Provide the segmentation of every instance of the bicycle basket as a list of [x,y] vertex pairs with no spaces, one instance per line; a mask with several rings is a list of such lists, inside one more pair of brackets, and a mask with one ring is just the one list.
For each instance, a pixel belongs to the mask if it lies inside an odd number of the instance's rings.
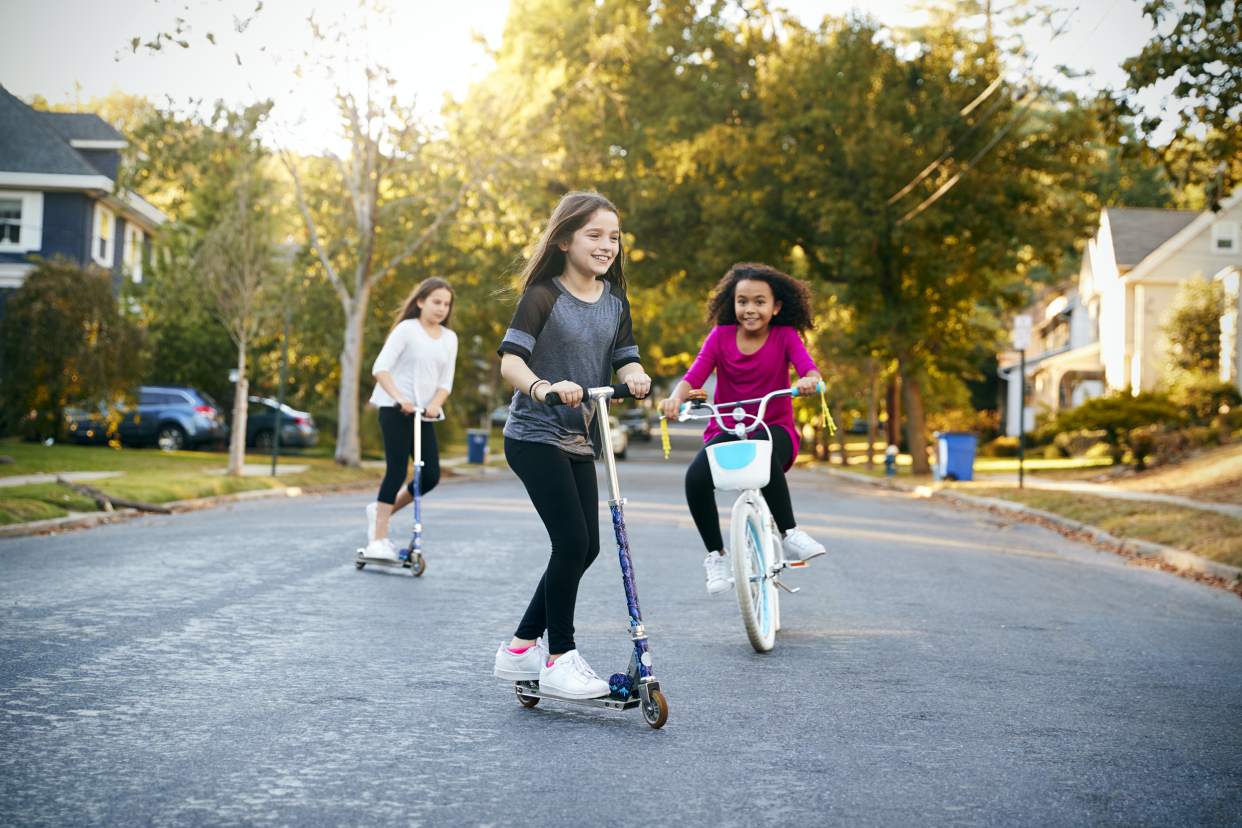
[[707,447],[707,454],[715,487],[720,490],[760,489],[769,485],[772,445],[770,440],[745,440],[718,444]]

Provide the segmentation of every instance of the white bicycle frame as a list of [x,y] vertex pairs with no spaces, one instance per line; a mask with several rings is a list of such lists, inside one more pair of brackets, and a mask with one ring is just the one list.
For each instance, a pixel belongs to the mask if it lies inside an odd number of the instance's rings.
[[[694,401],[683,404],[678,415],[679,422],[696,419],[714,419],[723,432],[735,435],[742,440],[747,440],[751,434],[761,426],[771,434],[763,418],[767,403],[772,399],[788,396],[799,396],[796,387],[772,392],[760,398],[719,405],[703,401]],[[803,566],[802,562],[789,563],[785,559],[779,532],[760,489],[750,488],[742,491],[734,505],[731,525],[736,525],[745,504],[749,503],[757,509],[761,516],[764,537],[762,541],[763,560],[768,562],[766,572],[753,577],[762,580],[770,580],[792,594],[800,590],[785,585],[779,579],[780,572],[790,566]],[[742,406],[758,403],[757,414],[750,414]],[[709,413],[697,416],[693,412],[699,409],[707,409]],[[735,424],[731,426],[725,422],[724,416],[731,417]],[[779,609],[774,623],[779,630]],[[731,408],[727,415],[721,411],[727,408]],[[746,425],[747,420],[753,421],[750,425]]]

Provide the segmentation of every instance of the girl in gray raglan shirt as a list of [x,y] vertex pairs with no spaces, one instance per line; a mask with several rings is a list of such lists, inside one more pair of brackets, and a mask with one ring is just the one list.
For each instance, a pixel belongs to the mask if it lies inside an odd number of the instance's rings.
[[[502,374],[516,388],[504,433],[505,459],[524,484],[550,536],[553,554],[512,640],[496,652],[495,675],[511,681],[540,681],[541,688],[569,697],[590,698],[609,693],[608,685],[585,663],[575,646],[573,618],[579,580],[599,552],[598,492],[594,462],[601,449],[595,429],[608,427],[607,411],[596,411],[593,402],[583,399],[583,389],[610,384],[613,371],[640,398],[650,391],[650,379],[642,370],[632,331],[629,303],[624,288],[624,259],[616,208],[597,192],[568,193],[560,202],[524,272],[523,294],[501,346]],[[545,394],[554,391],[568,404],[555,407],[544,404]],[[547,645],[539,639],[547,631]]]

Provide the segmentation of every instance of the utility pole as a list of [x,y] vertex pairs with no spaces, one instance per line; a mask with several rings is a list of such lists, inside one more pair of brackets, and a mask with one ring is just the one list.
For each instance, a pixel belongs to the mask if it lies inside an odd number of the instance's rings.
[[1026,390],[1025,351],[1031,346],[1031,337],[1032,319],[1030,315],[1023,314],[1015,317],[1013,326],[1012,341],[1013,346],[1020,351],[1019,392],[1019,420],[1018,424],[1019,436],[1019,458],[1018,477],[1019,489],[1024,488],[1025,424],[1025,404]]

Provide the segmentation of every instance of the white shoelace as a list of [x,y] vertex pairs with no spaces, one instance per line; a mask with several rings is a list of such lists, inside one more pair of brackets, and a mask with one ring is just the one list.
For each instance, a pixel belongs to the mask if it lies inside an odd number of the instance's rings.
[[708,557],[706,566],[709,578],[716,579],[724,579],[724,564],[725,556],[710,553]]
[[600,678],[589,666],[576,651],[570,661],[570,669],[584,679],[598,679]]

